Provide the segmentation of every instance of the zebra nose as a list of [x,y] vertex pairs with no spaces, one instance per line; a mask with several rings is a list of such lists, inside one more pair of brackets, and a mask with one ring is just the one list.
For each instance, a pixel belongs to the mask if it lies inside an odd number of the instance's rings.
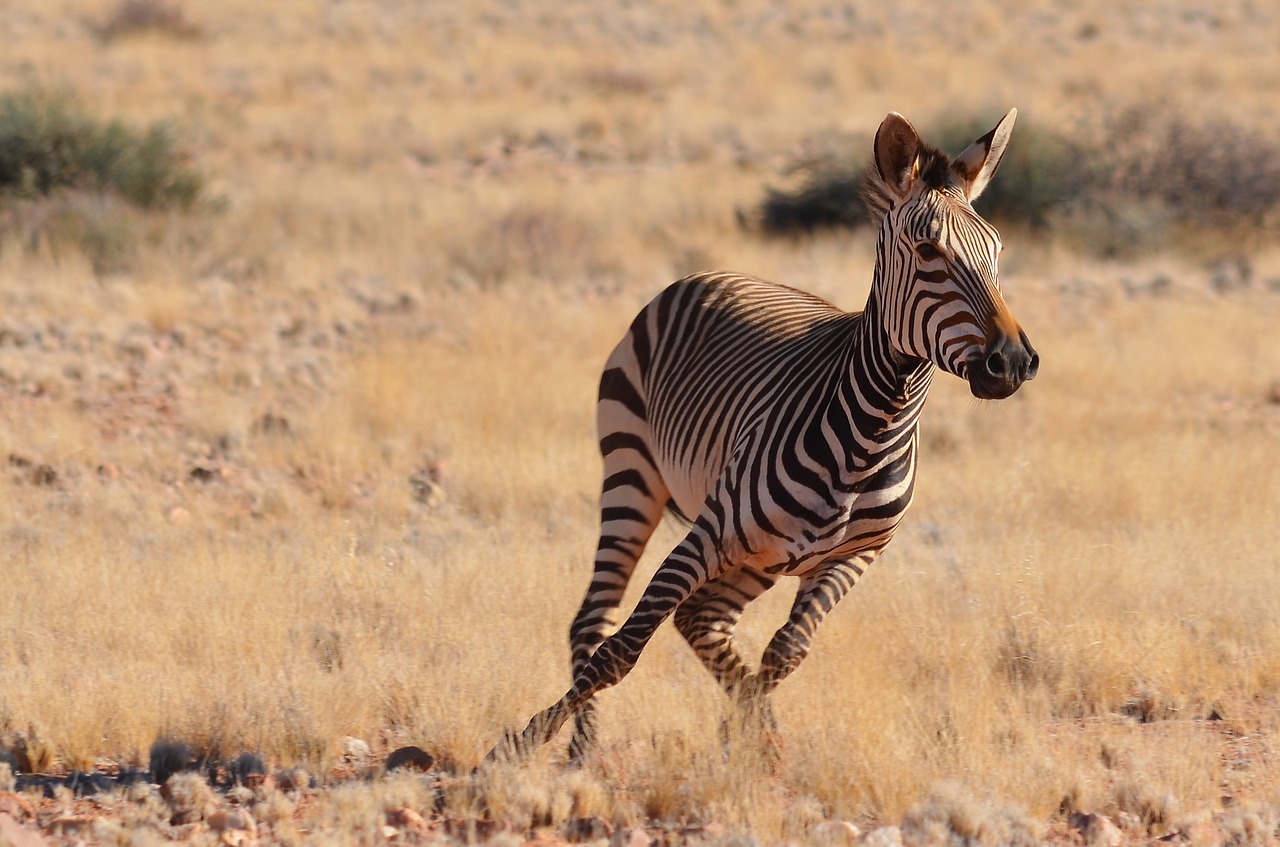
[[1018,338],[1012,338],[1003,332],[990,342],[970,370],[969,379],[972,392],[983,399],[1001,399],[1014,393],[1023,382],[1036,376],[1039,365],[1039,357],[1023,331],[1019,330]]
[[1032,348],[1024,333],[1020,332],[1020,338],[1016,341],[1002,335],[989,345],[983,363],[987,376],[997,380],[1012,380],[1018,383],[1034,378],[1038,371],[1039,361],[1038,353]]

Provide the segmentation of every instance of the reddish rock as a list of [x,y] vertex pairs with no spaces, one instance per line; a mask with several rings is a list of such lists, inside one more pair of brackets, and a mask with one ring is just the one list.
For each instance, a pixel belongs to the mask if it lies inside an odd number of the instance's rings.
[[424,835],[428,828],[427,822],[420,813],[409,807],[404,807],[387,813],[387,825],[393,827],[397,830],[416,835]]
[[1124,837],[1119,827],[1107,817],[1102,815],[1082,812],[1073,812],[1067,822],[1070,828],[1079,831],[1086,847],[1118,847],[1123,843]]
[[0,840],[13,847],[49,847],[49,842],[41,835],[20,825],[12,816],[0,810]]

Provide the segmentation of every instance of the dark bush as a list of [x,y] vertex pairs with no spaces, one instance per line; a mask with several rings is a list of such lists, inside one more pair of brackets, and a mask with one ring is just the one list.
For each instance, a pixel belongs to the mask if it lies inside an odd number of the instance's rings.
[[[992,221],[1041,227],[1048,224],[1051,213],[1078,188],[1078,169],[1083,155],[1066,140],[1052,134],[1019,126],[997,176],[974,206]],[[862,173],[870,164],[870,138],[855,153],[826,153],[793,166],[792,170],[804,174],[800,188],[790,191],[766,187],[766,196],[754,218],[760,230],[768,234],[807,233],[830,228],[857,228],[870,222],[861,197]],[[924,138],[954,156],[991,128],[990,122],[950,119],[934,130],[921,130]]]
[[819,229],[842,228],[855,228],[869,223],[869,215],[861,198],[862,170],[849,164],[843,166],[836,162],[828,162],[808,169],[808,175],[800,189],[790,192],[769,187],[758,214],[758,227],[768,234],[811,233]]
[[94,28],[101,39],[109,42],[120,38],[147,32],[163,33],[181,39],[198,38],[202,33],[201,28],[187,19],[181,7],[165,0],[121,0],[102,23]]
[[1208,228],[1274,228],[1280,219],[1280,146],[1272,140],[1229,121],[1215,120],[1195,123],[1179,115],[1169,116],[1146,107],[1127,110],[1116,115],[1104,129],[1105,139],[1098,152],[1102,174],[1095,188],[1098,194],[1106,191],[1112,203],[1154,204],[1164,208],[1175,222]]
[[[997,174],[974,204],[975,210],[993,222],[1041,227],[1048,226],[1055,212],[1065,204],[1077,199],[1088,184],[1087,155],[1077,145],[1063,137],[1042,129],[1023,117],[1016,126],[1010,143]],[[943,121],[937,130],[922,129],[923,137],[953,156],[960,154],[976,139],[988,132],[994,124],[990,119],[977,120],[953,118]]]
[[[1143,107],[1115,113],[1114,117],[1073,137],[1042,129],[1024,118],[1017,127],[998,174],[974,205],[981,214],[999,225],[1021,225],[1050,231],[1099,255],[1133,255],[1178,244],[1192,251],[1228,231],[1237,236],[1267,236],[1280,227],[1280,145],[1260,134],[1223,120],[1192,122],[1174,113]],[[757,211],[739,217],[767,234],[807,233],[826,228],[857,228],[869,222],[859,196],[861,174],[870,157],[870,142],[852,152],[808,158],[791,169],[804,175],[799,188],[790,192],[769,187]],[[954,156],[990,128],[992,121],[951,118],[922,129],[922,136]]]
[[0,96],[0,197],[36,198],[71,189],[114,194],[142,208],[176,206],[188,209],[202,194],[204,179],[186,160],[176,143],[170,126],[158,123],[142,131],[118,121],[103,123],[89,116],[68,92],[34,89]]

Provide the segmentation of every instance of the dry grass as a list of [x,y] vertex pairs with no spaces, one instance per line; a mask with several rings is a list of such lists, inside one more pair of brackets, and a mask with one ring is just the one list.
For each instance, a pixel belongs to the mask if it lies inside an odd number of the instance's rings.
[[[890,108],[925,126],[960,112],[994,117],[1016,103],[1029,124],[1070,130],[1133,106],[1137,91],[1201,125],[1223,111],[1248,132],[1275,133],[1277,16],[1245,2],[1157,17],[1091,2],[1064,11],[989,0],[939,18],[925,4],[853,10],[817,4],[635,5],[606,14],[590,6],[231,3],[190,11],[199,40],[152,32],[104,42],[96,30],[119,6],[66,0],[12,11],[0,60],[0,84],[64,83],[113,119],[177,122],[226,212],[147,218],[106,266],[87,248],[34,242],[0,220],[0,740],[46,769],[89,768],[108,759],[143,766],[157,737],[175,737],[218,759],[255,749],[274,767],[301,764],[322,775],[340,761],[344,735],[366,739],[378,753],[413,742],[464,769],[567,684],[566,628],[588,578],[598,480],[591,409],[599,366],[637,308],[674,276],[720,266],[794,283],[856,309],[866,294],[873,249],[865,234],[771,243],[741,232],[733,216],[805,148],[834,133],[868,133]],[[1209,817],[1231,838],[1273,832],[1280,800],[1275,692],[1280,683],[1280,570],[1277,552],[1280,253],[1219,242],[1135,263],[1081,258],[1053,236],[1007,230],[1004,268],[1010,303],[1044,358],[1043,375],[1007,403],[976,404],[961,385],[941,380],[926,415],[919,499],[901,537],[823,629],[811,658],[777,694],[786,748],[775,770],[735,746],[726,762],[717,735],[724,699],[674,632],[661,631],[627,682],[601,696],[603,751],[585,773],[561,772],[556,744],[525,770],[490,770],[479,785],[446,790],[446,817],[500,816],[515,828],[497,840],[587,817],[713,842],[807,840],[824,819],[900,825],[909,843],[1015,843],[1059,835],[1066,809],[1095,810],[1155,836]],[[345,843],[376,840],[391,808],[434,808],[420,781],[332,785],[305,799],[265,798],[254,809],[274,840],[297,844],[308,831]],[[782,620],[789,600],[783,587],[748,612],[741,637],[756,652]],[[106,839],[172,837],[142,806],[123,804]],[[638,582],[678,535],[663,527]]]

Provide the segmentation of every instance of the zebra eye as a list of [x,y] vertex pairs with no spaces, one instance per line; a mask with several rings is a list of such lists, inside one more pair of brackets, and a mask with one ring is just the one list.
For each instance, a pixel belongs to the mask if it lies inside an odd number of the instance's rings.
[[941,253],[933,243],[927,241],[923,241],[916,245],[916,251],[919,257],[927,262],[941,257]]

